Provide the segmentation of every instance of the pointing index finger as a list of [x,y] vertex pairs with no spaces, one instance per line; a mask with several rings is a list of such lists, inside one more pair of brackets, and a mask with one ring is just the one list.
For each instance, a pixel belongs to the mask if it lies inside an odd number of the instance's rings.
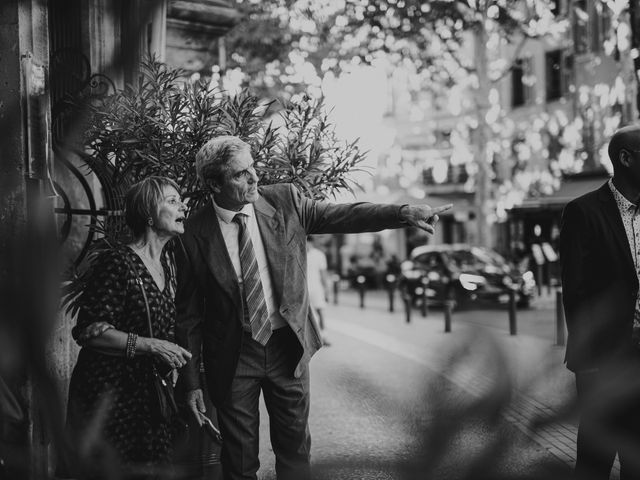
[[448,210],[452,208],[454,204],[450,203],[448,204],[436,207],[432,207],[431,210],[431,215],[435,215]]

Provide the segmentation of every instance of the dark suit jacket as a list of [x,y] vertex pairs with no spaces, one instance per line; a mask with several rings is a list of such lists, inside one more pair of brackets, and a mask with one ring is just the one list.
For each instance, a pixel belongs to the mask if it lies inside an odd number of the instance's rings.
[[[194,355],[181,372],[186,390],[200,388],[198,370],[202,353],[209,392],[215,406],[220,405],[226,398],[236,369],[242,337],[242,313],[241,291],[221,233],[213,205],[210,203],[189,217],[182,238],[184,249],[177,248],[178,275],[176,335],[179,343]],[[354,233],[402,227],[399,216],[400,206],[363,203],[333,205],[308,199],[290,184],[260,187],[260,196],[254,206],[270,269],[273,286],[281,314],[295,333],[300,347],[292,353],[294,373],[297,377],[321,345],[320,334],[309,307],[306,279],[306,234],[327,233]]]
[[638,282],[631,251],[618,207],[608,185],[604,185],[597,190],[582,196],[568,203],[563,212],[560,239],[560,258],[562,266],[563,299],[568,331],[568,337],[565,361],[569,370],[576,371],[602,367],[606,364],[626,358],[632,351],[632,330],[633,318],[638,291]]

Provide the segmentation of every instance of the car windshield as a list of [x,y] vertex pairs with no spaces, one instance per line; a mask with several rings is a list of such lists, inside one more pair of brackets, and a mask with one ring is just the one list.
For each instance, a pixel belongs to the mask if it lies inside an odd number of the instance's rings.
[[470,250],[455,250],[448,252],[450,260],[450,265],[458,270],[471,270],[478,271],[483,270],[488,272],[492,271],[505,270],[506,266],[505,260],[498,254],[494,252],[478,248],[473,248]]

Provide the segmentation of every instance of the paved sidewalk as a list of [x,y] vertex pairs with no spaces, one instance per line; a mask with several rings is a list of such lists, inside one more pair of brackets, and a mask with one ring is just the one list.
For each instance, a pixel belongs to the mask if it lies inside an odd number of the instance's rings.
[[[359,308],[359,296],[353,291],[341,291],[339,297],[339,305],[329,304],[326,314],[326,326],[329,339],[333,331],[349,336],[423,365],[478,398],[485,398],[506,379],[500,377],[506,369],[513,384],[513,396],[507,408],[502,412],[505,419],[559,460],[571,466],[575,463],[576,420],[570,409],[575,388],[573,374],[563,365],[564,347],[555,345],[555,294],[551,292],[536,299],[529,310],[518,310],[518,322],[534,334],[509,335],[506,310],[453,312],[452,333],[444,333],[444,316],[442,310],[431,309],[425,319],[418,310],[413,311],[411,323],[406,323],[403,305],[396,296],[395,313],[388,312],[388,298],[386,292],[368,292],[365,298],[365,309]],[[453,354],[468,349],[469,360],[450,367]],[[473,320],[481,320],[490,325],[488,329],[479,326]],[[619,478],[619,467],[616,461],[612,478]],[[486,367],[496,361],[503,362],[494,369]]]

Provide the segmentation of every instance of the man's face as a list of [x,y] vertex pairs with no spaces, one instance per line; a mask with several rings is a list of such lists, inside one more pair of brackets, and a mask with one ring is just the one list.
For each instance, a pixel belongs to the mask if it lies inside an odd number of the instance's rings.
[[640,151],[634,150],[628,150],[629,159],[629,163],[628,172],[633,185],[637,188],[640,188]]
[[617,177],[621,181],[624,176],[625,183],[634,188],[640,189],[640,150],[635,150],[630,146],[625,146],[620,150],[619,162],[621,166],[616,172],[614,168],[614,177]]
[[213,187],[215,201],[221,207],[230,210],[237,211],[241,210],[244,205],[255,202],[258,198],[258,179],[254,166],[254,162],[249,149],[238,151],[229,164],[222,183]]

